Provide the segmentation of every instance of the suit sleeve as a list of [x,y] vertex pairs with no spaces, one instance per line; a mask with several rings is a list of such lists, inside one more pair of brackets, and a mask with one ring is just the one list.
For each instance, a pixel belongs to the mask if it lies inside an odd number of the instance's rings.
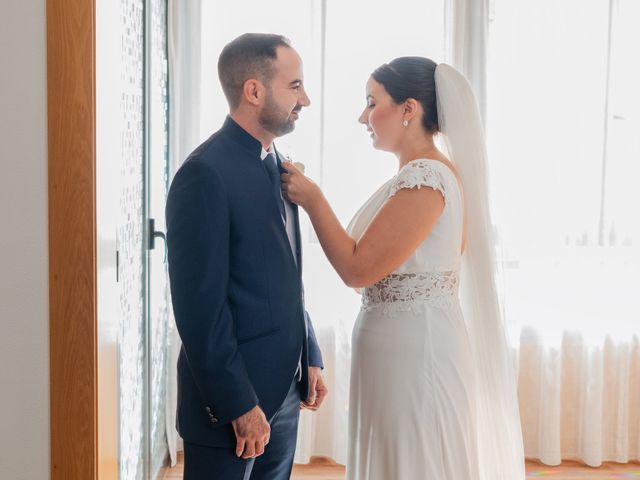
[[[324,369],[324,366],[321,352],[310,316],[305,307],[304,312],[305,320],[307,327],[308,356],[308,362],[310,367],[319,367]],[[304,300],[304,283],[302,286],[303,298]]]
[[314,367],[319,367],[324,369],[324,366],[321,352],[310,317],[307,311],[305,309],[305,318],[307,323],[308,331],[308,354],[309,366]]
[[230,219],[228,201],[224,186],[217,173],[204,164],[193,160],[185,163],[177,173],[171,185],[166,210],[169,272],[172,301],[177,328],[182,341],[188,365],[205,407],[218,419],[218,424],[223,425],[251,410],[259,402],[238,349],[233,319],[228,303]]

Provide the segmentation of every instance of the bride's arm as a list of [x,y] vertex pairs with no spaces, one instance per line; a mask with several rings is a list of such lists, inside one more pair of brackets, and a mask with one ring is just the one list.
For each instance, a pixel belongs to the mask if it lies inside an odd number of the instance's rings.
[[319,187],[312,182],[290,164],[283,164],[289,175],[283,175],[283,190],[289,199],[306,210],[326,256],[346,285],[356,288],[369,286],[383,278],[402,264],[428,235],[437,221],[444,207],[444,199],[442,193],[431,188],[401,189],[385,203],[358,242],[351,238],[341,225]]

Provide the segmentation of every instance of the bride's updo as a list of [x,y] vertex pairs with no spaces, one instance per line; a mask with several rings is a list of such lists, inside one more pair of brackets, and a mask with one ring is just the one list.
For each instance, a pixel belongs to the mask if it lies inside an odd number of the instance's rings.
[[377,68],[372,74],[373,78],[382,85],[396,103],[399,104],[412,97],[422,105],[424,112],[422,119],[422,125],[428,133],[435,133],[439,131],[435,81],[434,76],[437,64],[428,58],[413,56],[397,58]]

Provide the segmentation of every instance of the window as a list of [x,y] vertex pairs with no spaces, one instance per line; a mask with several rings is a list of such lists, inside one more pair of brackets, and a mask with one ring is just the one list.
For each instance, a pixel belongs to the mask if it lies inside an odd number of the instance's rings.
[[490,26],[487,135],[492,172],[493,207],[505,256],[505,294],[508,322],[535,327],[548,342],[558,343],[564,331],[579,331],[588,343],[601,343],[605,335],[622,340],[632,335],[640,310],[640,296],[636,293],[640,239],[639,190],[635,184],[640,175],[640,67],[635,47],[640,43],[640,34],[633,21],[640,17],[640,4],[631,0],[614,0],[610,2],[550,1],[511,2],[495,0]]

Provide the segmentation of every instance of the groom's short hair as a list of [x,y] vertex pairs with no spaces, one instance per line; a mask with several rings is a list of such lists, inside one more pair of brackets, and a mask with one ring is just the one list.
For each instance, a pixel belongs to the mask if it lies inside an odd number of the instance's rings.
[[232,111],[238,107],[242,93],[243,86],[246,81],[253,78],[260,80],[263,84],[268,85],[273,77],[274,71],[273,62],[277,57],[277,50],[279,46],[291,47],[290,42],[287,38],[281,35],[261,33],[247,33],[238,37],[226,45],[221,52],[218,62],[218,74],[225,95]]

